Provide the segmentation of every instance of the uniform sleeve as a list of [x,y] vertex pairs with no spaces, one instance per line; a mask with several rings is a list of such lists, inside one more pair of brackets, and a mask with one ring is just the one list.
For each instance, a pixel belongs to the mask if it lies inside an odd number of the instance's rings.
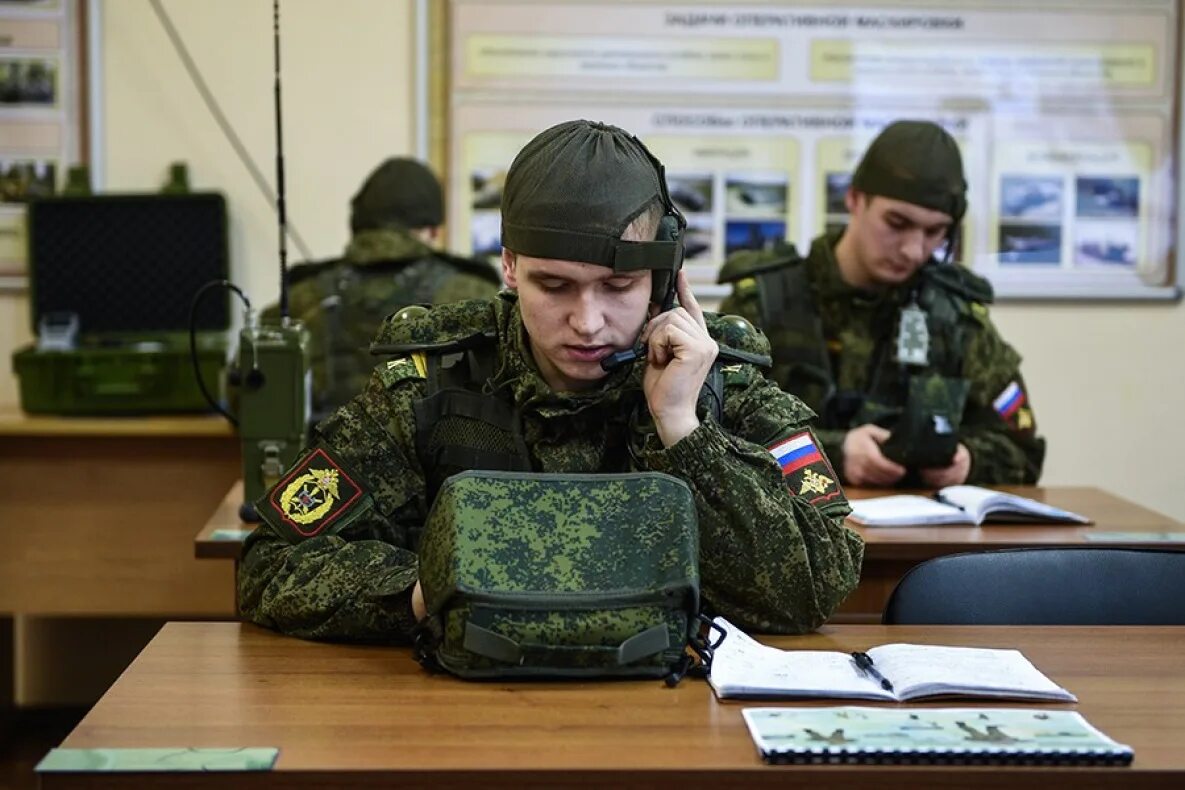
[[[808,424],[812,413],[799,400],[781,391],[750,366],[741,366],[743,372],[728,377],[723,426],[708,417],[696,430],[670,448],[651,448],[644,454],[649,467],[686,479],[695,496],[700,523],[701,580],[706,607],[747,629],[763,632],[802,633],[818,627],[857,585],[863,553],[863,540],[843,524],[850,507]],[[771,448],[788,460],[776,461]]]
[[256,623],[291,635],[312,639],[397,643],[408,642],[415,623],[409,599],[417,577],[417,559],[411,548],[425,513],[423,476],[415,454],[411,402],[419,385],[412,379],[392,385],[381,367],[361,394],[318,427],[313,441],[301,459],[257,505],[264,522],[247,538],[238,577],[239,603],[242,615]]
[[1034,484],[1040,476],[1045,452],[1045,441],[1037,435],[1035,417],[1030,396],[1020,371],[1020,355],[1002,339],[984,312],[978,316],[979,326],[969,341],[964,366],[970,388],[959,437],[973,456],[967,483],[984,485],[1003,484]]

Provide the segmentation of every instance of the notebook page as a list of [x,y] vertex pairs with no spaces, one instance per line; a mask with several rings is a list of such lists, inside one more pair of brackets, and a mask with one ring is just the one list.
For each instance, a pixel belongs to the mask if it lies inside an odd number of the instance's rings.
[[722,617],[714,621],[726,630],[727,636],[714,652],[708,680],[720,697],[744,695],[849,697],[883,699],[893,699],[892,695],[882,690],[875,682],[858,672],[852,659],[848,654],[836,651],[807,651],[783,650],[760,644]]
[[947,523],[966,523],[970,520],[957,508],[937,501],[931,498],[914,495],[894,495],[890,496],[850,501],[853,520],[869,526],[896,526]]
[[893,682],[895,690],[900,698],[918,694],[941,693],[972,693],[989,696],[1020,696],[1036,698],[1075,700],[1074,696],[1047,677],[1017,650],[903,644],[896,643],[877,647],[868,651],[878,669]]

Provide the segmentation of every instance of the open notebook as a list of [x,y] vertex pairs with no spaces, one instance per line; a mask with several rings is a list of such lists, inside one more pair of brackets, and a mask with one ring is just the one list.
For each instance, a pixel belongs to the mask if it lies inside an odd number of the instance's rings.
[[783,650],[761,644],[721,617],[714,620],[726,635],[714,652],[708,679],[719,698],[800,698],[804,697],[898,701],[937,696],[957,696],[1022,699],[1044,701],[1076,701],[1076,697],[1043,674],[1017,650],[901,644],[881,645],[858,655],[835,651]]
[[1090,518],[1046,504],[1032,499],[976,486],[961,485],[943,488],[933,497],[913,495],[895,495],[850,501],[852,512],[849,517],[852,521],[867,526],[908,526],[946,524],[966,524],[979,525],[985,522],[1090,524]]
[[1133,760],[1132,749],[1109,738],[1074,711],[996,708],[880,708],[851,706],[819,708],[748,708],[743,711],[744,720],[764,760],[773,763],[808,764],[860,763],[865,764],[974,764],[1127,765]]

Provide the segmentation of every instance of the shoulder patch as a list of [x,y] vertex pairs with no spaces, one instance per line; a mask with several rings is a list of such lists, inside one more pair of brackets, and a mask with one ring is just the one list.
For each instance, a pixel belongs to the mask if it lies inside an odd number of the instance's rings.
[[821,506],[838,499],[842,501],[845,497],[837,476],[826,457],[819,448],[813,433],[808,428],[772,445],[767,448],[779,465],[790,492],[805,499],[813,506]]
[[407,379],[425,379],[427,371],[426,358],[424,352],[416,352],[410,355],[387,361],[380,368],[380,375],[386,388],[390,388]]
[[1034,419],[1031,408],[1028,404],[1026,392],[1017,380],[1013,380],[992,400],[992,406],[1002,421],[1013,431],[1031,433],[1035,428]]
[[273,488],[267,496],[267,519],[289,542],[294,543],[325,533],[338,522],[362,504],[363,489],[324,449],[318,448],[304,456]]

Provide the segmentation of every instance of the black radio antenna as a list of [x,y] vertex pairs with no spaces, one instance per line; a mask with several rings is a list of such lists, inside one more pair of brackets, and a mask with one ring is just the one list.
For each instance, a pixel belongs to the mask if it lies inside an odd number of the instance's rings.
[[279,15],[279,0],[273,0],[274,34],[274,104],[276,148],[277,203],[279,232],[279,256],[280,278],[279,306],[282,319],[288,319],[289,313],[287,278],[287,257],[286,234],[287,229],[285,176],[283,150],[282,121]]
[[[171,19],[159,0],[149,1],[180,61],[214,120],[256,186],[271,208],[276,208],[277,200],[271,185],[236,133],[203,77]],[[284,223],[294,245],[306,260],[312,260],[312,253],[295,226]]]

